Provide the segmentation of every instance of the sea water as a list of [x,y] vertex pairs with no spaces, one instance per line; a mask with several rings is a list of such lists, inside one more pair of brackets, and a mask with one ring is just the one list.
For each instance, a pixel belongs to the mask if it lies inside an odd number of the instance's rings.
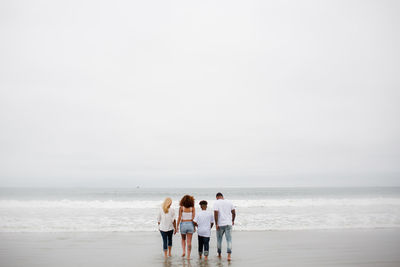
[[298,230],[303,229],[392,228],[400,227],[400,187],[371,187],[367,188],[0,188],[0,232],[112,232],[157,231],[157,214],[165,197],[171,197],[173,201],[172,208],[178,211],[178,204],[181,197],[186,194],[194,195],[196,202],[196,209],[200,200],[208,200],[210,212],[215,201],[215,194],[220,191],[224,194],[225,198],[233,202],[237,214],[234,229],[240,231]]

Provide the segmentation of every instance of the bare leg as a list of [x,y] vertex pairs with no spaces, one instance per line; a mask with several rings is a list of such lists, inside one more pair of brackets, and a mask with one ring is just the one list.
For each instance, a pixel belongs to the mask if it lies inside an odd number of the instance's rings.
[[168,256],[171,257],[171,251],[172,247],[170,245],[168,248]]
[[185,255],[186,247],[186,235],[183,234],[181,235],[182,239],[181,241],[182,247],[183,252],[182,257],[185,257],[186,253]]
[[167,250],[164,250],[164,257],[167,258]]
[[187,237],[187,257],[188,261],[190,258],[191,250],[192,244],[191,246],[192,240],[192,235],[194,235],[190,233],[190,235],[188,232]]
[[231,259],[231,253],[228,253],[227,260],[230,261]]

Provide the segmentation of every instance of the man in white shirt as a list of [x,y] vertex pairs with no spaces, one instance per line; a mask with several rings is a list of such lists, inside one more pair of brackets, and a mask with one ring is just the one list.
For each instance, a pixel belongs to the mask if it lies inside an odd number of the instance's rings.
[[219,192],[215,195],[217,200],[214,204],[214,217],[216,226],[217,234],[217,245],[218,257],[221,257],[221,253],[222,241],[223,235],[225,234],[227,245],[228,260],[231,260],[232,244],[232,238],[231,233],[234,222],[236,215],[235,209],[233,205],[230,201],[224,199],[223,194]]
[[201,211],[196,213],[194,220],[195,226],[197,226],[198,230],[197,229],[198,235],[198,246],[199,256],[201,259],[203,251],[203,246],[204,248],[204,255],[206,260],[208,259],[209,251],[209,244],[211,233],[211,228],[213,227],[214,223],[214,217],[212,213],[207,211],[207,201],[203,200],[202,199],[199,204],[201,208]]

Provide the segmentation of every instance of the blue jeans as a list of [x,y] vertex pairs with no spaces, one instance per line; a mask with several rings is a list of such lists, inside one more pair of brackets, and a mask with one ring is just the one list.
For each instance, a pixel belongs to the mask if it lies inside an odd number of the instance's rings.
[[172,247],[172,242],[173,230],[167,231],[162,231],[160,230],[161,235],[163,240],[163,250],[166,251],[167,249],[167,247]]
[[232,234],[231,236],[232,227],[231,225],[227,225],[225,226],[219,226],[219,228],[216,232],[217,236],[217,248],[219,255],[221,252],[222,243],[223,235],[225,234],[227,245],[227,253],[231,253],[232,251]]
[[204,237],[199,235],[198,238],[198,247],[199,255],[202,255],[203,251],[203,246],[204,248],[204,255],[207,256],[209,255],[209,245],[210,237]]

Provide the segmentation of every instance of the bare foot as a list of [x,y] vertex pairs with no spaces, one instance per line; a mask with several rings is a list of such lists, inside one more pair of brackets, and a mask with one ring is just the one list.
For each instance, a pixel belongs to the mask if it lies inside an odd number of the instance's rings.
[[187,256],[187,260],[190,260],[191,259],[190,256]]
[[186,254],[184,253],[183,252],[182,257],[185,257]]
[[168,255],[170,258],[172,256],[170,252]]
[[228,255],[227,260],[230,261],[231,259],[231,254],[229,252]]
[[221,253],[218,253],[218,258],[221,259]]
[[203,257],[206,259],[204,260],[208,260],[208,256]]

